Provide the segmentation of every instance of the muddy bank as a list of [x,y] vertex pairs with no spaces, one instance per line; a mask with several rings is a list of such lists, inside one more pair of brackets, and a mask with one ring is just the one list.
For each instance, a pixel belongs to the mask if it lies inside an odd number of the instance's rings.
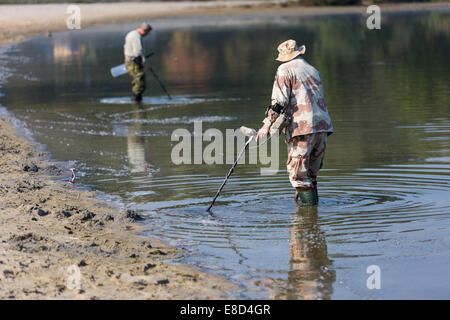
[[[286,0],[242,0],[226,0],[224,1],[198,1],[158,2],[104,3],[78,4],[81,11],[81,28],[123,22],[128,22],[158,18],[188,16],[220,15],[237,16],[250,15],[254,16],[270,14],[289,15],[319,15],[353,13],[366,14],[367,5],[355,6],[339,6],[307,7],[297,6]],[[67,11],[68,4],[23,4],[21,5],[0,5],[0,45],[21,40],[25,38],[41,34],[67,30],[66,21],[70,15]],[[382,12],[409,11],[418,11],[449,6],[449,2],[434,2],[427,3],[380,4]]]
[[[132,211],[120,211],[95,198],[95,193],[80,190],[64,180],[69,175],[47,159],[46,154],[35,150],[32,144],[18,135],[8,121],[0,119],[0,299],[193,299],[220,299],[228,297],[226,291],[237,288],[222,278],[207,274],[189,266],[168,264],[163,260],[176,258],[177,252],[174,248],[166,246],[159,241],[137,235],[145,229],[138,216]],[[77,271],[81,275],[77,283]]]

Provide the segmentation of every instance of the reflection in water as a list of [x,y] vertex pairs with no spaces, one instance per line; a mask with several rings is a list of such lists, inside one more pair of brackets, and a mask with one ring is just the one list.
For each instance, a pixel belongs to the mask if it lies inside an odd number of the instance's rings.
[[318,224],[318,208],[314,206],[300,206],[297,213],[293,217],[293,223],[290,232],[289,248],[290,256],[288,276],[284,284],[275,289],[278,293],[275,296],[276,299],[303,299],[307,300],[330,299],[333,292],[333,284],[335,280],[335,271],[330,269],[331,261],[328,257],[328,250],[325,235]]
[[[149,166],[147,160],[147,148],[145,139],[142,135],[143,127],[143,123],[139,121],[134,121],[129,124],[127,138],[127,150],[128,160],[131,167],[131,173],[141,173],[146,172]],[[136,102],[133,107],[134,112],[133,115],[133,119],[137,120],[146,118],[146,114],[143,110],[142,103],[140,102]]]

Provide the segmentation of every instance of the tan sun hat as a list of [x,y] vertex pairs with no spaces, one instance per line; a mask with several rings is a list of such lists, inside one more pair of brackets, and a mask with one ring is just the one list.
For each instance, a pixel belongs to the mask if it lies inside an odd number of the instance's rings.
[[290,61],[299,55],[305,53],[306,49],[305,45],[298,47],[296,41],[291,39],[280,44],[277,49],[279,53],[277,58],[276,59],[277,61],[284,62]]

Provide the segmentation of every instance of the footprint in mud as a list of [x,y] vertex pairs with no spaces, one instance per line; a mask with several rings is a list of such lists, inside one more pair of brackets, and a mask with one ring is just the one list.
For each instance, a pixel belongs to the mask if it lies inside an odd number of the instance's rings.
[[169,283],[169,280],[167,279],[161,279],[163,280],[159,280],[155,283],[158,285],[165,285]]
[[41,189],[45,186],[42,182],[35,180],[24,180],[17,182],[15,190],[20,193],[24,193],[28,191],[40,190]]
[[148,283],[147,282],[143,280],[138,280],[140,281],[136,281],[132,284],[137,287],[136,288],[137,290],[141,290],[146,289],[144,288],[148,286]]
[[156,267],[156,264],[147,264],[144,268],[144,273],[147,273],[148,270],[153,268]]
[[29,164],[25,164],[23,167],[23,171],[28,172],[37,172],[39,171],[39,167],[34,163],[33,162]]

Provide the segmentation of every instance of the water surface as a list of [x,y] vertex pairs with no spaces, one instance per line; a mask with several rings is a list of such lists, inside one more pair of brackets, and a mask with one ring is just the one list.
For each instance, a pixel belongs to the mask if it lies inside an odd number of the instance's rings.
[[[151,64],[173,96],[170,101],[148,73],[149,89],[141,105],[130,102],[128,76],[112,79],[108,69],[122,62],[123,37],[134,25],[120,25],[54,34],[51,38],[37,37],[16,46],[2,60],[14,74],[3,87],[0,100],[33,134],[36,140],[45,144],[56,160],[68,161],[80,171],[79,182],[120,198],[126,206],[136,209],[148,218],[148,234],[188,250],[180,261],[194,264],[205,270],[223,275],[242,286],[242,291],[232,293],[232,297],[251,298],[327,299],[406,298],[450,298],[450,225],[449,175],[450,169],[449,51],[450,19],[448,11],[417,14],[383,15],[382,30],[372,31],[365,29],[365,18],[357,15],[308,18],[290,17],[282,23],[269,19],[250,24],[233,23],[186,28],[180,23],[155,20],[154,31],[145,42],[148,50],[156,53]],[[325,165],[319,177],[320,205],[314,209],[295,204],[284,165],[286,158],[284,146],[280,146],[280,169],[272,175],[260,175],[261,165],[239,165],[210,213],[204,212],[229,168],[229,164],[175,165],[171,162],[172,132],[181,127],[193,132],[193,121],[202,121],[203,128],[236,129],[242,125],[258,128],[269,103],[273,78],[278,65],[275,61],[277,44],[289,38],[295,39],[307,46],[305,58],[321,72],[326,100],[336,133],[329,137]],[[366,285],[369,265],[378,265],[381,271],[381,290],[369,290]]]

